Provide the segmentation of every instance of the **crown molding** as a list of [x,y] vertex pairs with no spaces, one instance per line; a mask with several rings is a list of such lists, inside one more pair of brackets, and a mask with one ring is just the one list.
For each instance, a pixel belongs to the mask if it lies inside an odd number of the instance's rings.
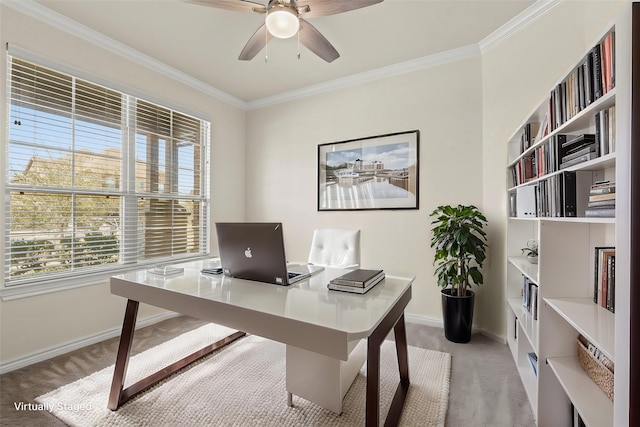
[[128,60],[195,89],[230,105],[245,111],[263,108],[345,88],[416,71],[481,55],[532,22],[538,19],[563,0],[539,0],[477,44],[467,46],[391,65],[291,91],[247,102],[239,99],[196,78],[134,49],[80,23],[64,16],[31,0],[0,0],[1,3],[15,10],[89,42]]
[[89,42],[128,60],[174,80],[184,84],[233,106],[245,110],[247,109],[247,103],[188,74],[170,66],[143,53],[111,38],[78,22],[64,16],[31,0],[1,0],[3,4],[17,11]]
[[252,110],[271,106],[282,103],[296,100],[311,96],[387,78],[469,58],[479,56],[481,52],[477,45],[471,45],[395,64],[359,73],[349,76],[317,84],[300,89],[248,102],[248,109]]
[[481,53],[484,53],[488,50],[497,45],[515,33],[538,19],[547,13],[563,0],[537,0],[536,2],[516,16],[478,43]]

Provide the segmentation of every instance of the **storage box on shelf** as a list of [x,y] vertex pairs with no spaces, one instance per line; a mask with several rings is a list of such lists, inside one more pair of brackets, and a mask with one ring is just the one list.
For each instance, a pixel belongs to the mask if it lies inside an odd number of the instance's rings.
[[[615,315],[594,301],[594,275],[598,272],[593,249],[604,246],[616,246],[615,182],[628,172],[617,170],[616,147],[629,142],[617,142],[616,129],[623,125],[617,123],[616,90],[612,62],[615,57],[615,31],[612,27],[550,92],[549,97],[532,113],[508,142],[507,199],[510,217],[507,226],[507,264],[506,289],[508,332],[508,342],[537,421],[541,426],[570,425],[573,406],[588,426],[613,425],[614,405],[580,365],[577,338],[583,336],[596,346],[611,360],[615,360]],[[522,306],[523,277],[537,284],[538,318]],[[603,73],[599,91],[584,88],[587,65],[594,66],[594,55],[603,55],[606,45],[606,55],[596,58]],[[529,239],[537,239],[539,246],[538,265],[529,264],[519,251]],[[537,136],[531,136],[533,129],[537,129]]]

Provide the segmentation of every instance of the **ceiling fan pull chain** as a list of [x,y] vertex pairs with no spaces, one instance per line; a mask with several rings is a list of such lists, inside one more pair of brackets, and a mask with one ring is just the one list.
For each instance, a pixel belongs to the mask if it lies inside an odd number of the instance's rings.
[[300,31],[298,31],[297,34],[297,57],[299,61],[301,57],[300,48]]

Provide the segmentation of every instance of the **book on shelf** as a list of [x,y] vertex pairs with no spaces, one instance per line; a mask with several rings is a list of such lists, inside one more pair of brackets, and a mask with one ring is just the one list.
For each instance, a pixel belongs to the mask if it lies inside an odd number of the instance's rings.
[[614,218],[616,214],[615,207],[607,206],[598,206],[596,207],[590,207],[585,210],[585,217],[592,218]]
[[523,306],[535,321],[538,317],[538,285],[525,276],[523,276],[522,303]]
[[611,193],[591,194],[590,192],[589,198],[589,202],[606,201],[608,201],[615,200],[616,196],[616,192],[609,192]]
[[599,208],[604,207],[611,208],[615,208],[615,198],[614,198],[610,200],[606,200],[592,201],[588,202],[588,208]]
[[572,166],[597,158],[598,156],[596,152],[590,152],[588,153],[580,156],[571,160],[561,163],[560,168],[561,170],[566,168]]
[[602,194],[611,193],[615,193],[616,186],[615,183],[613,183],[609,181],[601,181],[591,186],[590,191],[590,195]]
[[535,187],[536,189],[535,195],[536,217],[576,217],[580,214],[587,208],[588,198],[588,185],[590,185],[592,174],[588,171],[562,171],[561,173],[553,175],[546,179],[540,180]]
[[549,116],[551,132],[558,128],[596,100],[615,88],[615,31],[610,31],[588,52],[580,63],[559,83],[550,91],[548,101],[547,112]]
[[537,123],[528,123],[523,126],[521,133],[521,153],[525,151],[533,145],[537,141],[538,135],[538,130],[541,124]]
[[513,191],[509,193],[509,216],[512,217],[516,217],[517,215],[517,193]]
[[596,153],[596,157],[598,148],[595,142],[589,144],[585,146],[579,147],[575,150],[567,153],[564,157],[561,158],[561,164],[567,162],[584,155],[592,153]]
[[607,247],[595,247],[594,270],[594,302],[600,306],[605,308],[612,312],[615,312],[615,247],[605,246]]
[[601,181],[591,186],[589,197],[588,207],[585,211],[585,217],[615,217],[616,195],[615,188],[615,184],[608,181]]
[[516,188],[516,216],[519,218],[532,218],[536,217],[536,185],[528,185],[526,186]]
[[538,376],[537,375],[537,360],[538,362],[537,355],[533,352],[528,352],[527,355],[527,359],[528,359],[533,371],[534,375]]
[[615,105],[595,113],[595,130],[596,139],[601,155],[605,155],[610,153],[615,152]]

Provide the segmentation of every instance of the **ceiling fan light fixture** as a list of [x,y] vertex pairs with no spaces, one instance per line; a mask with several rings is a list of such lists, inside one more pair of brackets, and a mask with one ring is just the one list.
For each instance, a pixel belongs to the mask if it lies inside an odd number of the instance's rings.
[[270,34],[275,37],[283,39],[292,37],[298,32],[300,25],[298,17],[289,9],[285,8],[269,12],[266,17],[266,26]]

